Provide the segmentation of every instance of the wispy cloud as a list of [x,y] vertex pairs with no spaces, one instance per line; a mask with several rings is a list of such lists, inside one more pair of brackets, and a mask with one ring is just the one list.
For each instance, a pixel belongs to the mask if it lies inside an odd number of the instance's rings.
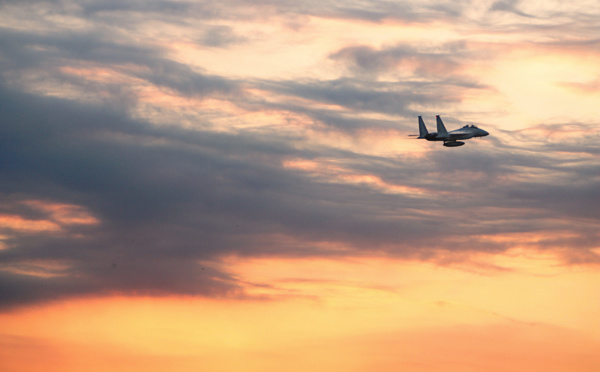
[[[263,63],[273,63],[271,35],[252,22],[268,17],[277,21],[272,28],[298,37],[322,27],[350,27],[357,20],[381,27],[447,26],[450,18],[465,19],[470,29],[481,30],[480,18],[472,14],[470,1],[453,8],[447,2],[260,2],[251,6],[244,2],[53,2],[0,3],[4,10],[0,32],[0,173],[0,221],[5,221],[0,232],[1,306],[8,306],[73,296],[113,293],[244,296],[243,286],[236,275],[212,263],[226,256],[340,257],[378,254],[435,261],[454,252],[500,252],[524,244],[534,249],[567,250],[581,262],[596,262],[599,183],[597,125],[576,120],[537,124],[524,130],[497,127],[490,121],[500,110],[498,102],[510,102],[481,68],[512,48],[513,31],[494,25],[473,37],[463,34],[423,44],[423,35],[414,38],[389,36],[386,42],[346,40],[338,29],[325,47],[315,71],[296,71],[274,77],[248,77],[233,69],[211,69],[231,57],[238,71],[245,70],[247,50],[259,45],[265,53]],[[416,132],[416,115],[443,114],[450,130],[469,119],[489,126],[492,136],[455,151],[406,139],[407,134]],[[482,14],[504,13],[512,27],[520,27],[531,12],[525,4],[514,2],[487,4]],[[307,36],[291,59],[303,59],[325,33],[314,39]],[[540,40],[536,45],[553,49],[563,41]],[[539,236],[522,244],[519,233]],[[579,10],[564,10],[565,17],[577,17]],[[495,98],[480,107],[482,94]],[[538,35],[530,23],[521,30]],[[384,149],[369,141],[387,141]]]

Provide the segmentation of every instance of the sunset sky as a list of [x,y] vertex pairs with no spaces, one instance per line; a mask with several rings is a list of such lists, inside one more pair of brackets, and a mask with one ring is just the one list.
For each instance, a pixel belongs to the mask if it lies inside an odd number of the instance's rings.
[[[0,0],[0,370],[4,372],[154,371],[501,372],[595,372],[600,370],[600,7],[599,1],[439,0],[394,1],[364,0],[197,0]],[[473,123],[491,134],[454,149],[407,136],[418,133],[418,115],[435,131],[435,115],[441,115],[449,131]]]

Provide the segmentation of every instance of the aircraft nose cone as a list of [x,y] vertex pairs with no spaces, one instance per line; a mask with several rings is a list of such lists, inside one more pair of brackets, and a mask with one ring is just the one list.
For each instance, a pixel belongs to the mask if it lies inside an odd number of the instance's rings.
[[482,130],[481,129],[482,135],[482,137],[487,136],[490,134],[486,131]]

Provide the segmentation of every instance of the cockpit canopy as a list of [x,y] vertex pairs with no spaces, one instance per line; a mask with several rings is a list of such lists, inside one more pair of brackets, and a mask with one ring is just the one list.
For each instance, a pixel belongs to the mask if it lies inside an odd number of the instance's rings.
[[466,125],[462,128],[477,128],[477,126],[473,125]]

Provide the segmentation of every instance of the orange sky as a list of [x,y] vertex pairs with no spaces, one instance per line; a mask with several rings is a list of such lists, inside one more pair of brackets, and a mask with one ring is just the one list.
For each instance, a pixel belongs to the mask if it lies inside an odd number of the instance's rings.
[[416,261],[364,258],[337,260],[226,259],[222,264],[232,269],[248,286],[248,300],[165,297],[154,298],[113,296],[64,301],[6,312],[0,316],[3,325],[2,352],[3,370],[29,370],[74,371],[85,367],[93,371],[142,369],[151,371],[172,368],[183,371],[202,369],[228,371],[282,368],[299,371],[308,369],[342,371],[392,370],[423,371],[504,371],[510,368],[520,371],[593,371],[600,366],[597,350],[600,345],[599,301],[589,296],[599,290],[600,272],[579,266],[563,266],[556,257],[519,251],[496,257],[484,256],[451,266],[440,266]]
[[[294,4],[190,1],[62,2],[0,3],[0,103],[0,191],[0,370],[4,372],[68,371],[403,371],[407,372],[456,371],[590,372],[600,370],[600,246],[598,228],[600,51],[595,30],[600,10],[595,1],[570,3],[504,0],[456,3],[448,0],[373,2],[300,1]],[[407,137],[417,132],[417,114],[433,129],[436,115],[442,115],[449,130],[473,122],[491,133],[489,137],[471,140],[459,150]]]

